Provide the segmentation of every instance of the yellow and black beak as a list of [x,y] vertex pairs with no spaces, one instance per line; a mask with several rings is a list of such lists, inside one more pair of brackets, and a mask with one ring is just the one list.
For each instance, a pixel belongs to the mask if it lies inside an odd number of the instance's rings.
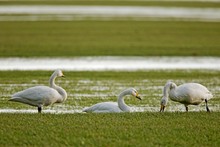
[[161,105],[160,112],[164,112],[165,106],[163,105]]
[[65,78],[65,75],[63,73],[61,77],[64,78]]
[[142,100],[140,96],[139,97],[137,92],[136,97],[137,99]]

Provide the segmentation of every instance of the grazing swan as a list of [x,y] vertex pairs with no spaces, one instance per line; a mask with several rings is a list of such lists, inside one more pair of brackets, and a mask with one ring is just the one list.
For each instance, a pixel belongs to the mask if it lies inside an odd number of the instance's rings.
[[64,76],[61,70],[56,70],[51,76],[49,81],[50,87],[44,86],[38,86],[32,87],[22,91],[15,93],[9,101],[13,101],[22,103],[38,107],[38,112],[41,113],[42,107],[42,106],[46,106],[50,105],[54,103],[60,103],[65,101],[67,97],[67,95],[66,91],[62,88],[56,85],[55,82],[56,77],[64,77]]
[[161,107],[160,112],[163,112],[168,101],[168,97],[172,100],[178,102],[179,102],[185,105],[186,111],[188,111],[188,105],[198,105],[202,102],[205,101],[206,105],[206,108],[207,112],[210,112],[209,107],[208,109],[207,101],[213,97],[213,96],[209,90],[207,88],[200,84],[196,83],[188,83],[177,86],[175,83],[171,82],[167,82],[164,88],[163,92],[163,96],[161,100]]
[[88,108],[83,109],[83,112],[93,112],[100,113],[104,112],[102,113],[109,112],[130,112],[130,107],[125,104],[123,96],[128,95],[132,95],[140,100],[142,99],[138,96],[138,92],[133,88],[128,88],[130,89],[127,89],[120,93],[118,97],[118,101],[116,102],[106,102],[98,103]]

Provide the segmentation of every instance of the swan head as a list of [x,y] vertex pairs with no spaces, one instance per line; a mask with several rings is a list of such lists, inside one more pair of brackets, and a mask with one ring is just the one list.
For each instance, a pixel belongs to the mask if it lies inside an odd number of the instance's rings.
[[138,94],[137,90],[133,88],[130,89],[131,95],[132,95],[138,99],[141,100],[141,98]]
[[163,96],[161,100],[161,105],[160,112],[163,112],[168,102],[168,98]]
[[58,77],[64,77],[64,76],[63,72],[59,69],[58,69],[53,73]]
[[165,84],[163,92],[163,96],[161,100],[161,105],[160,112],[163,112],[168,102],[168,99],[169,91],[171,91],[171,90],[176,88],[177,87],[175,83],[169,81]]

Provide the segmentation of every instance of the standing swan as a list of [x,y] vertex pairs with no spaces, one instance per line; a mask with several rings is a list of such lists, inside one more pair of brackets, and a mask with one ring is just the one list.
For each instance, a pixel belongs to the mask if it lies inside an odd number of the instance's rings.
[[62,88],[56,85],[55,82],[56,77],[64,77],[64,76],[61,70],[56,70],[51,76],[49,81],[50,87],[46,86],[38,86],[32,87],[22,91],[15,93],[9,101],[13,101],[22,103],[38,107],[38,113],[41,113],[42,107],[42,106],[46,106],[50,105],[54,103],[60,103],[65,101],[67,97],[67,95],[66,91]]
[[161,107],[160,112],[163,112],[168,101],[168,97],[172,100],[178,102],[179,102],[185,105],[186,111],[188,111],[188,105],[198,105],[202,102],[205,101],[206,105],[206,108],[207,112],[210,112],[209,107],[208,109],[207,101],[213,97],[213,96],[209,90],[207,88],[200,84],[196,83],[189,83],[183,84],[177,87],[177,86],[175,83],[171,82],[167,82],[164,88],[163,92],[163,96],[161,100]]
[[83,112],[93,112],[100,113],[105,112],[103,113],[108,112],[130,112],[130,107],[125,104],[123,96],[128,95],[132,95],[137,98],[141,100],[142,99],[138,96],[138,92],[133,88],[128,88],[130,89],[127,89],[120,93],[118,97],[118,101],[116,102],[106,102],[98,103],[88,108],[83,109]]

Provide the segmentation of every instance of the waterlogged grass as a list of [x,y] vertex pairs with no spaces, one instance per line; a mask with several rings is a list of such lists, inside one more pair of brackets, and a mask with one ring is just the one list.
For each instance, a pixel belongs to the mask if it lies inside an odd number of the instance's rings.
[[112,114],[64,114],[60,115],[50,114],[1,114],[0,125],[1,128],[0,133],[0,140],[1,146],[193,146],[197,147],[204,146],[219,146],[220,142],[219,137],[220,137],[219,120],[220,122],[219,112],[209,114],[205,112],[199,113],[161,113],[134,113]]
[[163,56],[220,56],[219,48],[220,48],[220,22],[198,22],[156,21],[157,22],[151,21],[79,21],[65,22],[47,21],[45,22],[0,22],[0,57],[62,57],[85,56]]
[[[0,142],[1,146],[199,146],[219,146],[220,129],[219,126],[220,117],[219,113],[220,107],[219,92],[220,86],[219,71],[202,71],[190,70],[168,71],[162,70],[160,71],[117,72],[74,72],[64,71],[65,79],[56,79],[57,84],[65,88],[69,96],[66,102],[62,104],[54,104],[54,106],[44,107],[42,114],[0,113]],[[159,113],[160,99],[162,95],[162,88],[167,80],[171,80],[179,84],[187,82],[198,82],[206,85],[214,95],[215,98],[209,101],[209,105],[212,112],[210,113],[205,112],[205,108],[204,104],[197,106],[189,106],[190,113],[183,112],[185,107],[180,104],[170,101],[165,113]],[[48,79],[52,71],[0,71],[0,109],[14,109],[18,110],[31,109],[37,111],[34,107],[18,103],[9,102],[8,100],[13,93],[32,86],[48,84]],[[126,97],[126,103],[133,107],[143,107],[145,112],[128,113],[118,114],[87,114],[83,113],[61,114],[50,114],[44,112],[52,109],[58,112],[77,109],[80,110],[85,107],[99,102],[116,100],[118,93],[128,87],[135,87],[139,92],[143,100],[139,101],[131,97]],[[148,106],[156,108],[153,112],[149,112]],[[198,110],[202,112],[194,112]]]
[[[213,109],[213,111],[219,111],[219,103],[220,105],[219,96],[220,83],[219,78],[219,71],[198,71],[194,70],[190,71],[181,70],[177,71],[168,71],[162,70],[160,71],[149,71],[127,72],[72,72],[64,71],[66,78],[64,79],[58,78],[56,81],[57,84],[61,86],[66,90],[68,94],[68,98],[66,102],[62,104],[57,104],[50,107],[46,107],[43,109],[51,109],[59,111],[59,109],[64,110],[69,110],[76,109],[81,111],[83,107],[89,106],[98,102],[109,101],[116,101],[118,94],[123,90],[130,87],[134,87],[139,91],[140,95],[143,99],[142,102],[136,99],[131,97],[126,97],[126,103],[134,107],[138,107],[137,110],[148,111],[158,111],[160,104],[160,99],[162,96],[162,91],[163,87],[168,80],[174,81],[177,85],[188,82],[197,82],[207,86],[214,95],[215,99],[211,100],[209,104]],[[27,109],[36,109],[34,107],[12,102],[7,101],[13,93],[33,86],[40,85],[48,85],[48,80],[52,72],[46,71],[0,71],[0,85],[1,99],[0,108]],[[184,111],[184,106],[178,103],[170,101],[167,111]],[[204,103],[200,106],[190,106],[189,110],[194,111],[204,111],[205,109]]]

